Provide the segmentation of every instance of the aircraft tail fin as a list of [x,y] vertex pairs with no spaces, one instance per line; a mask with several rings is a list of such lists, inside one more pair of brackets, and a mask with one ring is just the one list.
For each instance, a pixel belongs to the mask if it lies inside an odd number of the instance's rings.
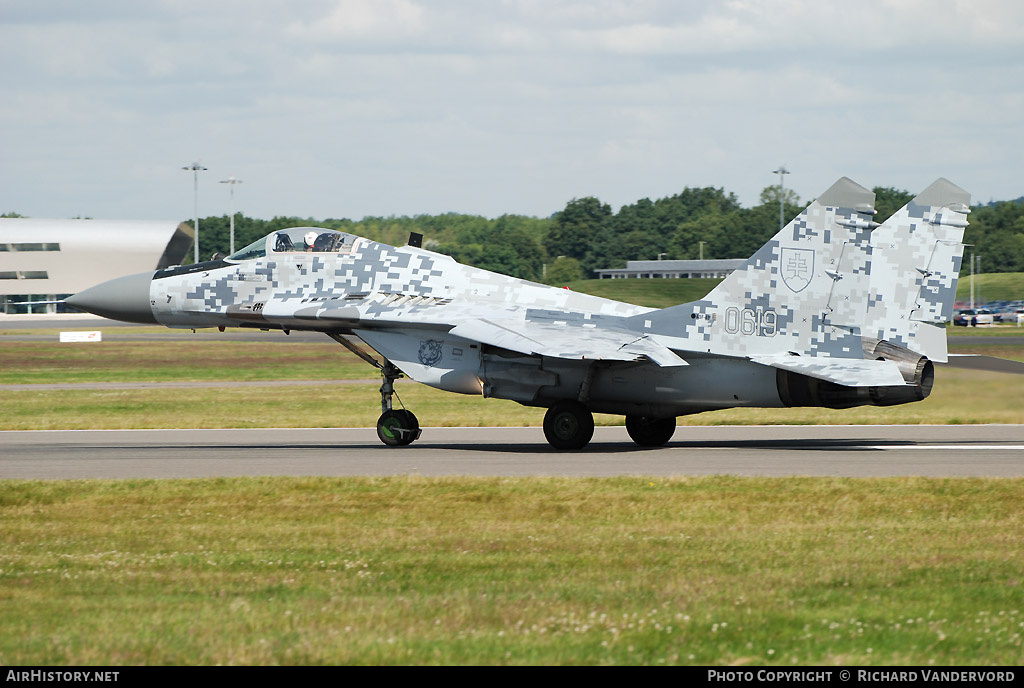
[[951,319],[963,253],[963,235],[968,223],[970,193],[941,177],[872,232],[870,292],[863,336],[893,343],[919,353],[934,361],[945,362],[947,358],[945,323]]
[[785,355],[860,358],[864,357],[860,333],[869,284],[871,230],[878,225],[873,220],[874,193],[845,177],[835,183],[757,251],[743,266],[729,275],[703,299],[633,318],[650,332],[673,340],[672,348],[743,357]]

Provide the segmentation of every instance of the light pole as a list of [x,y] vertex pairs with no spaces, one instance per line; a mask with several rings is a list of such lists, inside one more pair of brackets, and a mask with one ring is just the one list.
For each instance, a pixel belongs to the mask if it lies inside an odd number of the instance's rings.
[[243,182],[231,175],[228,179],[220,181],[220,183],[229,184],[230,194],[230,209],[231,211],[229,223],[230,228],[229,243],[229,255],[233,255],[235,253],[234,230],[234,217],[235,213],[234,208],[234,186]]
[[972,253],[970,260],[970,309],[974,310],[975,302],[975,284],[974,280],[975,266],[975,255]]
[[779,175],[779,194],[780,216],[780,231],[784,226],[784,175],[791,173],[783,165],[772,172]]
[[703,260],[703,245],[708,242],[704,241],[698,241],[699,247],[699,260]]
[[193,171],[194,177],[194,230],[195,234],[194,241],[194,263],[199,263],[199,232],[198,209],[198,171],[204,171],[208,169],[204,167],[198,162],[194,162],[190,165],[182,168],[184,170],[189,170]]
[[[981,275],[981,256],[975,253],[974,258],[974,271]],[[981,285],[979,282],[978,287],[978,291],[975,295],[978,299],[978,306],[982,306],[985,305],[985,300],[981,298]],[[975,305],[971,303],[972,307]]]

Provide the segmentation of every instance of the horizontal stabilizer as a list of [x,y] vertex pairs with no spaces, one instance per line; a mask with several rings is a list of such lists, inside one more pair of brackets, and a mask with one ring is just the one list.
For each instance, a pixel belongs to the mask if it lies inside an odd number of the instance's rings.
[[816,358],[792,356],[759,356],[750,358],[756,363],[781,369],[845,386],[855,387],[904,386],[906,383],[896,363],[891,361],[860,359],[828,358]]
[[647,358],[660,366],[678,366],[689,364],[666,347],[645,336],[632,333],[593,328],[580,329],[519,321],[498,321],[478,319],[459,324],[450,331],[450,335],[531,355],[539,355],[567,359],[635,361]]
[[1024,362],[1016,361],[981,355],[961,354],[950,354],[948,360],[945,364],[949,367],[992,372],[1018,374],[1024,374]]

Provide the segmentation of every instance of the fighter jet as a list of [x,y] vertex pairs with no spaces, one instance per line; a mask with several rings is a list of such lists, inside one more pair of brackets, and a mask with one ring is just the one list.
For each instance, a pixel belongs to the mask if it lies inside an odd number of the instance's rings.
[[664,446],[674,434],[677,416],[733,407],[845,407],[901,404],[926,399],[934,383],[934,363],[948,360],[944,325],[951,317],[971,196],[944,178],[936,181],[883,224],[874,223],[874,193],[842,177],[701,300],[657,310],[525,281],[458,263],[453,258],[423,248],[416,233],[406,246],[394,247],[342,232],[304,226],[276,231],[224,259],[116,278],[66,299],[71,307],[114,319],[186,328],[233,327],[322,332],[378,368],[383,378],[377,436],[388,446],[406,446],[422,434],[415,414],[394,406],[394,381],[402,376],[450,392],[513,400],[523,405],[547,408],[542,429],[552,447],[562,450],[581,449],[593,438],[593,412],[623,415],[629,436],[642,447]]

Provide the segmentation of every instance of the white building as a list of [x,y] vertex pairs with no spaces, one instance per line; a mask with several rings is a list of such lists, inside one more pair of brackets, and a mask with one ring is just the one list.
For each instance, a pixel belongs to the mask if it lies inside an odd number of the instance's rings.
[[627,268],[595,270],[600,279],[646,278],[723,278],[746,263],[748,259],[711,259],[707,260],[663,260],[627,261]]
[[63,305],[17,305],[27,301],[58,300],[109,279],[180,264],[192,245],[193,229],[184,223],[165,221],[11,218],[0,218],[0,313],[21,313],[64,312]]

